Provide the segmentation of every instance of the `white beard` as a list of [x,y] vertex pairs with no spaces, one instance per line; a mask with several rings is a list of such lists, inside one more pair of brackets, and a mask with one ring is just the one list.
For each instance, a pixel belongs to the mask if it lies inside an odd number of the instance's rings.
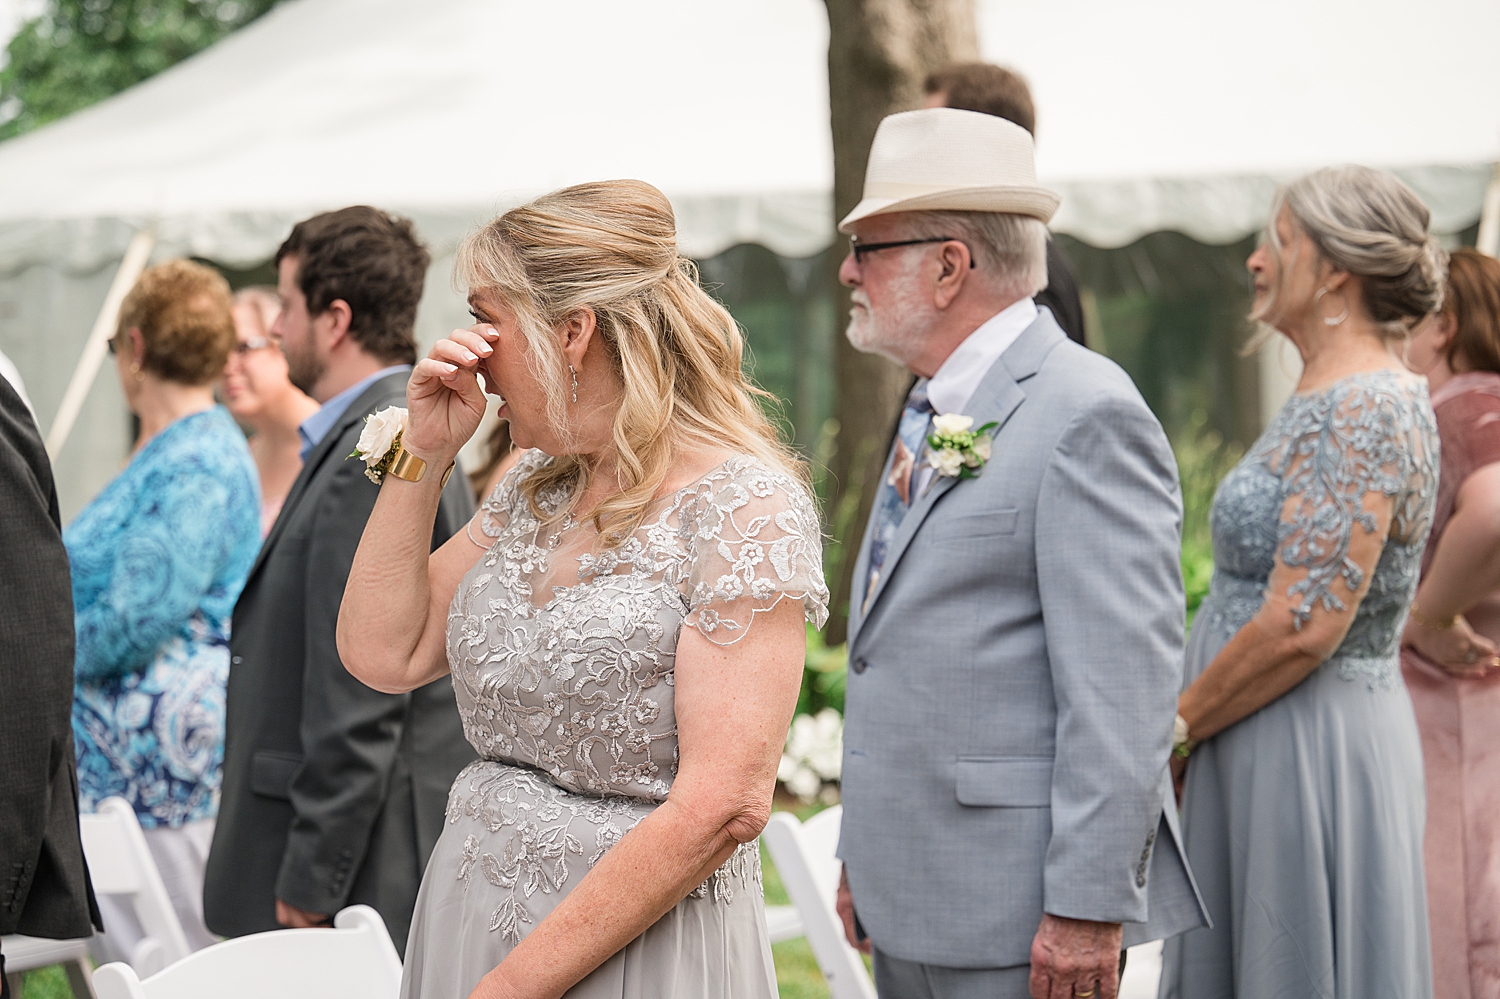
[[932,327],[935,310],[915,286],[916,281],[909,279],[888,290],[885,303],[876,311],[862,289],[855,289],[850,298],[860,307],[851,309],[846,336],[855,349],[864,353],[875,353],[906,367],[919,354],[925,332]]

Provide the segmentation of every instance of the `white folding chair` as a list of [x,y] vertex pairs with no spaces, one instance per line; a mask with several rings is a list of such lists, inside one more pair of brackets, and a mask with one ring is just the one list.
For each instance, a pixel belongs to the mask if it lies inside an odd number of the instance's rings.
[[93,995],[90,984],[92,965],[88,958],[87,938],[56,940],[14,934],[0,937],[0,954],[4,954],[6,975],[10,982],[13,994],[19,999],[25,972],[56,965],[64,966],[75,999],[87,999]]
[[399,992],[402,966],[379,913],[369,906],[356,905],[339,911],[331,928],[276,930],[228,940],[199,951],[142,981],[127,963],[104,964],[94,972],[93,983],[98,999],[263,999],[269,995],[289,999],[394,999]]
[[122,798],[112,797],[101,802],[96,813],[80,815],[80,830],[85,855],[96,894],[126,897],[145,935],[132,949],[126,959],[139,976],[148,976],[187,956],[191,951],[179,919],[161,877],[132,806]]
[[1120,983],[1118,994],[1119,999],[1156,999],[1162,970],[1163,941],[1154,941],[1129,948],[1126,969]]
[[[799,918],[832,999],[875,999],[875,989],[859,953],[847,943],[835,906],[841,864],[835,856],[843,810],[837,805],[815,815],[804,824],[787,812],[774,812],[762,835]],[[786,928],[784,917],[780,917],[783,932]],[[768,928],[772,917],[768,910]]]
[[[145,934],[127,959],[139,975],[149,975],[186,956],[190,950],[180,923],[130,803],[115,796],[101,802],[96,813],[79,815],[81,841],[96,894],[123,896],[128,900]],[[90,995],[91,968],[87,939],[49,940],[15,935],[0,940],[0,951],[5,954],[8,975],[58,964],[65,966],[73,993],[81,999]]]

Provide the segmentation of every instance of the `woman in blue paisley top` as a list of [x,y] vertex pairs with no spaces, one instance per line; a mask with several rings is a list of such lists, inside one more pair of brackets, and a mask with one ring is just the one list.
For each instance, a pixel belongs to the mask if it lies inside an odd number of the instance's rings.
[[[458,267],[478,323],[452,333],[416,366],[407,392],[411,419],[400,445],[427,463],[430,474],[415,483],[387,477],[351,570],[338,629],[341,658],[365,683],[394,692],[451,674],[467,737],[481,756],[453,785],[444,829],[424,875],[407,946],[403,995],[411,999],[772,999],[777,992],[764,918],[756,837],[768,817],[775,775],[800,683],[807,621],[820,626],[827,612],[817,516],[798,465],[778,443],[741,371],[741,339],[732,317],[700,288],[691,264],[678,257],[671,205],[654,187],[633,180],[570,187],[512,210],[472,235],[460,251]],[[523,455],[468,527],[432,556],[417,542],[430,535],[440,478],[485,411],[482,374]]]
[[[82,811],[92,812],[105,797],[121,796],[134,807],[192,947],[214,942],[203,923],[201,892],[221,776],[230,615],[259,547],[257,478],[243,434],[211,394],[235,341],[227,282],[207,267],[177,259],[149,268],[126,298],[112,346],[127,404],[141,421],[140,437],[128,465],[78,516],[63,534],[71,565],[77,634],[73,717]],[[100,896],[111,956],[126,956],[141,933],[130,909]]]
[[1350,166],[1315,172],[1280,192],[1265,241],[1247,262],[1255,280],[1255,317],[1289,337],[1304,360],[1298,389],[1243,460],[1221,483],[1212,510],[1216,573],[1190,636],[1173,768],[1186,767],[1182,825],[1189,858],[1214,925],[1167,942],[1160,995],[1174,999],[1426,999],[1432,992],[1422,853],[1424,797],[1421,751],[1413,708],[1399,672],[1399,645],[1432,519],[1438,472],[1438,438],[1425,382],[1405,370],[1392,346],[1441,304],[1445,256],[1428,235],[1429,212],[1408,188],[1389,174]]

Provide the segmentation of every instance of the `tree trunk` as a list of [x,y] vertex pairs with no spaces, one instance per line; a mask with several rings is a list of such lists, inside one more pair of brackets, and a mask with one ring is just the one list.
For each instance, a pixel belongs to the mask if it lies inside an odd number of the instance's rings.
[[[974,0],[825,0],[830,22],[829,65],[830,106],[835,168],[834,203],[836,222],[860,201],[869,148],[879,123],[886,115],[921,106],[926,75],[950,63],[979,59]],[[899,411],[911,378],[906,370],[878,356],[858,353],[841,334],[836,339],[838,438],[831,460],[832,483],[827,524],[837,543],[827,566],[833,601],[826,637],[830,645],[844,642],[853,567]],[[836,281],[840,254],[829,254],[835,272],[829,275],[839,316],[847,317],[848,291]]]

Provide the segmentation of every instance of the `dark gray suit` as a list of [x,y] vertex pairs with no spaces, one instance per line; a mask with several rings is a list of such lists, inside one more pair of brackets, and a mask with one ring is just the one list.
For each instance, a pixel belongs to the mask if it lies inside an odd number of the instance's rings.
[[[403,948],[423,870],[443,825],[447,796],[456,774],[477,756],[464,738],[450,679],[444,678],[404,695],[381,694],[365,686],[346,671],[336,650],[336,623],[348,572],[380,487],[366,479],[363,462],[345,459],[354,449],[367,414],[405,402],[406,373],[385,376],[363,393],[309,455],[239,597],[233,621],[222,800],[205,882],[205,922],[217,933],[234,936],[278,928],[273,907],[277,898],[304,910],[331,914],[350,904],[367,903],[379,910],[399,950]],[[444,492],[431,544],[435,549],[463,527],[475,508],[463,475],[455,473]]]
[[[1184,604],[1178,553],[1181,510],[1173,455],[1160,426],[1126,375],[1110,361],[1069,341],[1045,309],[985,374],[965,411],[979,426],[995,420],[992,458],[975,479],[937,478],[904,516],[868,608],[851,608],[842,787],[844,811],[840,847],[857,913],[879,952],[901,960],[956,969],[1024,968],[1042,913],[1126,924],[1127,945],[1204,925],[1204,913],[1183,857],[1166,765],[1182,664]],[[868,532],[855,569],[855,592],[864,592],[871,542]],[[1026,975],[1016,971],[1010,992],[1026,995]]]
[[61,537],[58,505],[48,458],[30,412],[10,383],[0,376],[0,588],[0,779],[0,934],[20,933],[51,938],[84,937],[100,922],[80,842],[77,781],[71,718],[74,669],[74,624],[69,563]]

